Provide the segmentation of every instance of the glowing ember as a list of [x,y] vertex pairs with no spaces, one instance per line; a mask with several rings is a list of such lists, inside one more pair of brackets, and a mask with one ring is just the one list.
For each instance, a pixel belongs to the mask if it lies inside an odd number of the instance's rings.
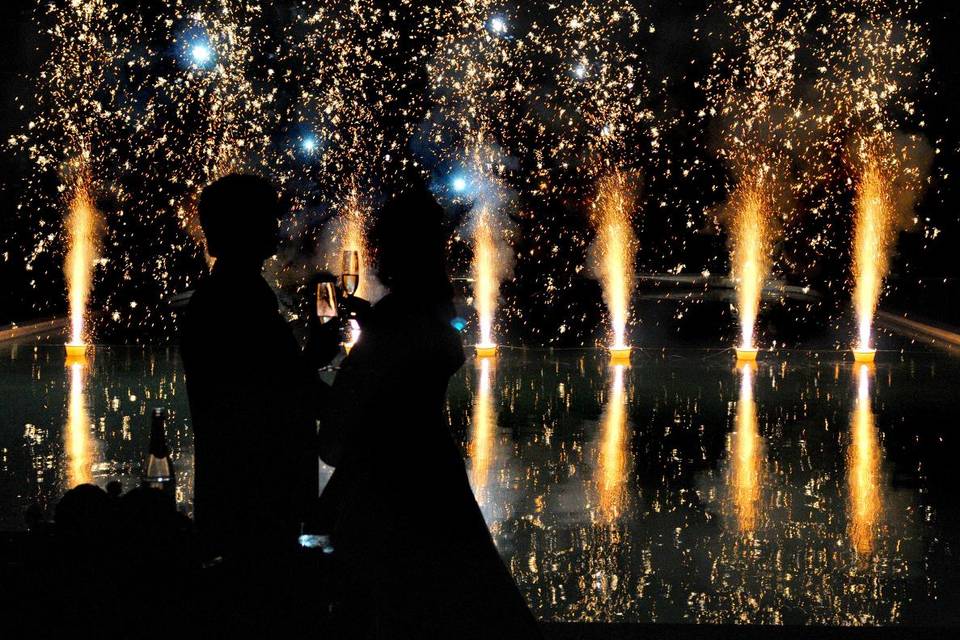
[[889,182],[875,151],[869,151],[866,156],[856,189],[853,249],[853,272],[855,285],[853,297],[858,327],[858,351],[865,352],[870,351],[872,321],[877,308],[884,277],[887,270],[893,230],[893,205],[889,187]]
[[631,217],[634,201],[634,193],[624,172],[615,172],[600,181],[596,200],[593,204],[592,219],[597,232],[595,266],[603,288],[604,299],[608,309],[612,338],[611,350],[622,352],[628,348],[626,340],[626,328],[629,316],[630,302],[634,281],[634,256],[635,238]]
[[769,215],[768,201],[764,193],[760,180],[741,184],[733,197],[734,208],[731,238],[731,252],[732,272],[737,294],[737,305],[740,327],[740,343],[738,354],[755,353],[755,326],[758,315],[764,282],[769,272],[769,243],[767,219]]
[[757,515],[757,506],[760,490],[760,477],[762,461],[762,439],[758,431],[756,407],[753,395],[753,365],[748,363],[741,367],[740,389],[737,407],[735,432],[732,441],[732,457],[731,484],[734,507],[739,527],[742,532],[752,531],[755,527]]
[[496,309],[499,289],[497,249],[495,242],[492,216],[487,205],[482,204],[476,217],[473,238],[473,260],[472,264],[474,305],[478,313],[479,331],[478,349],[488,350],[495,347],[492,330],[493,319]]
[[627,432],[627,405],[624,381],[626,365],[616,364],[611,367],[612,373],[610,391],[601,421],[602,426],[598,468],[599,508],[601,515],[608,521],[612,521],[622,512],[626,486],[627,450],[628,445]]
[[858,554],[868,554],[873,550],[876,528],[880,518],[882,504],[879,479],[879,448],[869,392],[870,378],[870,366],[865,364],[857,365],[858,381],[858,393],[851,424],[851,440],[848,451],[848,485],[850,505],[850,517],[849,532],[852,544]]
[[87,303],[92,284],[93,269],[96,258],[96,243],[97,223],[96,212],[89,194],[86,181],[79,180],[70,203],[68,216],[66,222],[66,229],[69,247],[65,258],[65,272],[68,291],[70,319],[70,345],[84,345],[87,337],[84,322]]
[[70,369],[69,404],[68,403],[65,443],[67,462],[67,484],[69,488],[82,484],[92,482],[90,442],[89,428],[90,420],[86,405],[84,386],[84,366],[80,363],[72,363]]

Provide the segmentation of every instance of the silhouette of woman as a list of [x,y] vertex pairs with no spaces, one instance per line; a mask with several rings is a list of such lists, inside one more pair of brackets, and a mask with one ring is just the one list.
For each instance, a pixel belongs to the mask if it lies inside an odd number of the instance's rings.
[[443,411],[448,380],[465,361],[459,334],[453,328],[453,292],[446,273],[441,207],[421,184],[387,204],[374,230],[378,275],[389,291],[370,311],[359,340],[343,363],[335,381],[329,411],[321,425],[321,457],[337,467],[320,501],[333,513],[333,543],[355,596],[353,612],[375,608],[377,627],[382,638],[538,638],[537,625],[497,551],[472,492],[461,454],[445,422]]

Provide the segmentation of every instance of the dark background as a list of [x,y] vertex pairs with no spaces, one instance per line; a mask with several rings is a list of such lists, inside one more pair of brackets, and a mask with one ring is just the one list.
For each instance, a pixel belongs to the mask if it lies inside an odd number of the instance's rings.
[[[725,238],[710,221],[713,209],[723,198],[727,173],[711,150],[709,129],[696,115],[706,100],[693,83],[708,73],[711,54],[723,39],[722,32],[711,30],[703,2],[681,1],[636,3],[658,28],[643,43],[651,90],[648,103],[671,125],[662,129],[660,150],[638,149],[643,188],[636,224],[639,241],[637,268],[642,273],[726,274],[728,268]],[[576,266],[585,264],[591,234],[584,207],[591,187],[574,171],[557,178],[570,186],[547,197],[532,196],[518,182],[511,240],[516,259],[512,277],[503,283],[498,332],[513,343],[571,346],[592,342],[602,336],[603,310],[599,285]],[[924,134],[938,150],[929,187],[915,209],[923,224],[900,235],[882,307],[940,323],[960,326],[958,243],[957,191],[952,176],[958,163],[957,124],[954,119],[960,85],[952,40],[960,23],[960,9],[927,1],[918,11],[931,42],[927,63],[933,82],[916,97],[927,122]],[[28,179],[34,172],[29,159],[7,147],[6,139],[23,128],[31,116],[33,84],[48,47],[32,3],[19,1],[0,5],[0,172],[0,324],[65,313],[61,252],[49,249],[34,260],[31,272],[24,268],[26,258],[34,249],[38,218],[56,222],[61,213],[17,210],[26,200]],[[786,284],[811,286],[815,301],[773,300],[763,311],[760,334],[787,344],[841,343],[849,334],[847,275],[850,255],[841,250],[777,263],[773,273]],[[120,278],[118,269],[98,269],[91,307],[123,314],[121,322],[98,322],[97,337],[103,341],[167,340],[175,333],[175,316],[168,304],[172,295],[189,288],[203,261],[195,250],[165,257],[174,281],[159,286],[155,277]],[[641,343],[656,344],[669,341],[696,343],[731,335],[733,322],[727,289],[699,285],[689,288],[643,280],[638,284],[634,311]],[[112,231],[114,264],[145,265],[168,244],[182,243],[181,230],[162,224],[162,216],[151,216],[141,229]],[[421,73],[400,99],[418,115],[428,106]],[[454,245],[454,275],[466,274],[466,248]],[[704,170],[685,178],[676,168],[700,158]],[[410,122],[384,121],[396,136],[406,135]],[[841,244],[850,227],[841,218],[832,229]],[[158,2],[123,3],[150,15]],[[285,3],[276,3],[267,19],[283,21]],[[421,46],[417,34],[405,33],[408,50]],[[528,160],[520,156],[513,173],[523,175]],[[448,167],[427,165],[439,181]],[[934,240],[923,236],[931,227],[940,231]],[[149,183],[126,185],[150,193]],[[391,64],[404,65],[402,53]],[[110,224],[109,203],[103,203]],[[125,302],[140,301],[135,309]]]

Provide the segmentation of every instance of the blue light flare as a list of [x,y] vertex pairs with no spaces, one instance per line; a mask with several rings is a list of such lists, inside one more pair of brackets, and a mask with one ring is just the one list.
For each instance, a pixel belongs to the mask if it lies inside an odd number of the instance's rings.
[[217,65],[219,53],[213,39],[203,25],[198,23],[189,23],[179,31],[175,41],[176,52],[179,63],[183,68],[195,70],[211,70]]

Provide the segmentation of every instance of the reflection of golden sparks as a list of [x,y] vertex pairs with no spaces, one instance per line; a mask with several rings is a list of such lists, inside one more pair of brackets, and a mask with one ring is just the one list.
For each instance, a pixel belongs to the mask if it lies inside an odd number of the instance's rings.
[[69,245],[65,263],[65,272],[68,291],[70,318],[70,344],[84,344],[86,338],[84,322],[88,298],[92,284],[93,269],[96,258],[96,213],[88,190],[87,181],[81,178],[76,186],[70,206],[66,226]]
[[858,350],[870,349],[870,337],[872,321],[877,308],[883,280],[888,266],[888,257],[893,227],[893,208],[889,185],[876,150],[867,150],[856,190],[853,249],[854,301],[858,326]]
[[593,222],[597,232],[598,269],[610,318],[612,338],[612,348],[619,349],[626,347],[626,329],[634,278],[634,254],[635,236],[631,220],[634,196],[625,173],[615,172],[600,181],[596,201],[593,208]]
[[870,366],[861,363],[858,367],[858,387],[857,398],[851,425],[851,440],[848,452],[848,484],[850,503],[850,535],[852,544],[857,553],[868,554],[873,552],[876,528],[882,506],[879,483],[879,448],[869,394]]
[[601,419],[602,431],[599,454],[598,478],[599,494],[599,508],[602,515],[608,521],[614,520],[621,514],[625,497],[627,462],[627,426],[626,397],[624,385],[625,365],[615,363],[612,367],[612,377],[609,396]]
[[485,500],[485,492],[494,451],[494,437],[496,426],[496,416],[493,404],[491,358],[482,357],[478,359],[478,386],[472,414],[472,433],[469,448],[471,463],[471,483],[478,501],[482,504]]
[[746,532],[755,528],[760,488],[760,482],[763,448],[763,442],[758,429],[756,407],[753,395],[753,367],[751,363],[745,363],[741,369],[740,391],[737,405],[736,428],[733,440],[731,483],[733,501],[740,530]]
[[82,484],[92,482],[90,442],[89,431],[90,420],[86,405],[84,383],[84,366],[79,363],[72,363],[70,367],[70,376],[69,399],[65,440],[67,463],[67,483],[69,488]]
[[763,285],[769,270],[767,217],[769,213],[762,185],[759,181],[755,183],[746,182],[740,185],[733,197],[734,213],[731,239],[732,243],[732,274],[736,287],[739,319],[741,330],[740,349],[754,349],[755,325],[758,316]]
[[474,246],[472,268],[474,283],[473,295],[479,323],[479,339],[478,346],[487,347],[493,346],[492,324],[498,296],[497,255],[492,226],[492,216],[488,206],[483,203],[478,213],[473,234]]

